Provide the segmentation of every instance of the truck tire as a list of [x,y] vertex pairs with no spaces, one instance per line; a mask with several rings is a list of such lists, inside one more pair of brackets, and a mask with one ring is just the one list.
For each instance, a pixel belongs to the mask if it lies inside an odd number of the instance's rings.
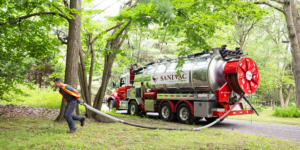
[[183,103],[179,105],[176,111],[177,111],[177,118],[180,123],[192,124],[193,123],[195,119],[191,112],[191,110],[190,106],[186,103]]
[[136,101],[131,101],[129,105],[128,114],[130,115],[134,115],[135,116],[139,114],[140,113],[140,109]]
[[175,115],[172,111],[171,105],[167,102],[163,102],[165,103],[162,103],[160,107],[159,114],[160,118],[165,121],[173,121],[175,117]]
[[109,100],[108,104],[109,102],[109,111],[112,111],[115,107],[116,109],[116,102],[112,99],[110,100]]

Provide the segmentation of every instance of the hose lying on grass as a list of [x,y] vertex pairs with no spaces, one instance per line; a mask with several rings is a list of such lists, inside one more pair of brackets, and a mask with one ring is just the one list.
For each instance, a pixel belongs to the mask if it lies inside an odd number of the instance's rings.
[[[215,124],[219,122],[231,112],[234,108],[241,100],[245,95],[245,93],[242,93],[242,95],[240,97],[232,107],[223,115],[217,119],[213,122],[207,125],[201,127],[189,129],[187,128],[174,128],[160,127],[146,126],[133,123],[127,122],[125,121],[114,117],[100,111],[90,106],[83,102],[84,101],[79,100],[79,103],[84,106],[88,109],[98,114],[115,121],[118,122],[128,125],[129,125],[142,128],[155,129],[173,130],[182,130],[195,131],[210,127]],[[255,109],[254,107],[251,109]]]

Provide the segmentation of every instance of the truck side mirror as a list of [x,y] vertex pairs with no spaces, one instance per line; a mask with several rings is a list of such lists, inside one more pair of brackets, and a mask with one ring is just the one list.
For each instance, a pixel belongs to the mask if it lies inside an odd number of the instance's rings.
[[113,88],[117,87],[116,86],[115,81],[113,81]]

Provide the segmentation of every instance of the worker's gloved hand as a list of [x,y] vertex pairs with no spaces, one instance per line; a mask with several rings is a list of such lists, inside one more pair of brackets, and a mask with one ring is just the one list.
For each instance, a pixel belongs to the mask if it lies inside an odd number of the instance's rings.
[[82,100],[78,99],[77,98],[77,102],[80,104],[84,103],[83,102]]

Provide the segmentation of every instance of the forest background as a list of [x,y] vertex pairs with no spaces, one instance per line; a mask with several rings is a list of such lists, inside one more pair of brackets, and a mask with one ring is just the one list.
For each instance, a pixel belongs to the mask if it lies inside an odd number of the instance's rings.
[[[79,89],[83,99],[90,104],[92,94],[95,100],[93,107],[101,109],[103,98],[109,94],[112,88],[112,81],[118,81],[121,74],[127,72],[130,64],[136,63],[140,66],[157,59],[175,58],[197,52],[226,45],[230,48],[240,47],[245,55],[253,59],[258,66],[260,73],[259,87],[255,93],[251,95],[250,100],[257,105],[285,107],[299,107],[300,99],[296,97],[298,88],[295,80],[300,74],[295,75],[293,61],[293,46],[291,38],[290,28],[287,24],[287,13],[282,13],[280,7],[293,6],[299,6],[299,1],[290,1],[287,5],[286,1],[260,1],[216,0],[212,1],[208,0],[195,1],[185,0],[157,0],[123,1],[118,16],[93,19],[107,9],[97,9],[97,4],[101,5],[102,1],[95,1],[91,0],[79,1],[54,0],[50,1],[42,0],[0,0],[0,103],[6,103],[20,101],[24,101],[37,95],[44,90],[49,94],[54,87],[52,82],[54,78],[60,77],[68,84]],[[63,110],[65,104],[58,95],[50,97],[61,105],[54,106]],[[120,3],[116,0],[110,4],[107,8]],[[62,119],[61,113],[57,118],[58,121]],[[86,111],[88,116],[92,116],[91,112]]]

